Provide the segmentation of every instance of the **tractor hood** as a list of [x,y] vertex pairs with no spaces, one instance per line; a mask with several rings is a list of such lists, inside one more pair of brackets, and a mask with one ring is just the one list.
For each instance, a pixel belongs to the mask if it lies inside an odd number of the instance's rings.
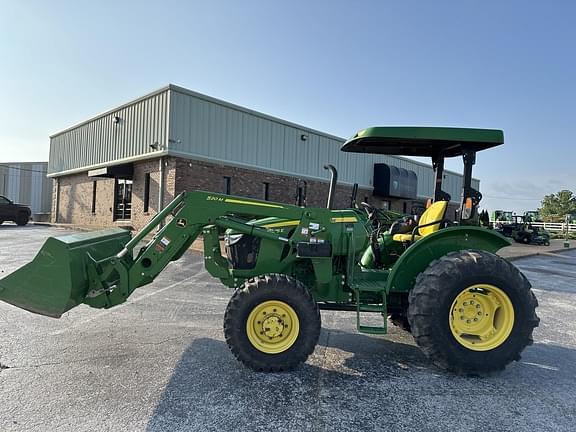
[[350,152],[395,155],[434,157],[452,157],[461,156],[466,151],[480,151],[503,144],[504,139],[502,130],[436,127],[372,127],[360,131],[343,144],[341,151]]

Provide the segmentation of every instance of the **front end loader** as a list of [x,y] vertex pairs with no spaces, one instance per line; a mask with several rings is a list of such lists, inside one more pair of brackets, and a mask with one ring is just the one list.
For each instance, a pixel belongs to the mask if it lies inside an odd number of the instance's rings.
[[[290,370],[305,361],[315,348],[321,328],[320,310],[354,311],[359,332],[384,335],[387,331],[387,317],[413,334],[418,345],[436,366],[460,373],[481,373],[501,369],[517,358],[531,340],[533,328],[539,323],[535,311],[537,303],[527,279],[512,265],[494,253],[510,242],[496,232],[478,227],[476,210],[482,195],[471,187],[471,174],[477,152],[503,143],[502,131],[441,128],[369,128],[358,133],[344,144],[343,151],[432,157],[436,177],[434,196],[417,222],[404,219],[400,214],[379,210],[363,202],[360,207],[341,210],[331,209],[336,184],[334,168],[327,208],[309,208],[200,191],[181,193],[136,235],[120,229],[49,238],[33,261],[0,281],[0,299],[29,311],[57,318],[81,303],[97,308],[109,308],[124,302],[137,288],[150,283],[172,261],[179,259],[197,237],[202,236],[206,271],[234,290],[224,316],[224,336],[234,356],[249,367],[261,371]],[[444,158],[462,156],[464,161],[464,179],[458,219],[455,223],[445,217],[450,196],[442,190]],[[368,311],[382,315],[381,325],[365,325],[360,318]],[[225,251],[220,246],[224,237]]]

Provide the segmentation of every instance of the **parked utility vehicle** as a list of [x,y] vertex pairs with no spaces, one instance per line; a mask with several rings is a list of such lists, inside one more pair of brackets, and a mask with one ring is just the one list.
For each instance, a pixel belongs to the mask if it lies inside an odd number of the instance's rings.
[[[0,299],[19,307],[54,318],[82,303],[104,309],[124,302],[136,288],[150,283],[170,262],[180,258],[198,236],[203,235],[205,267],[209,273],[234,290],[224,316],[224,335],[232,353],[245,365],[260,372],[288,370],[304,362],[317,344],[321,325],[320,309],[355,311],[358,331],[373,334],[387,333],[387,315],[410,330],[425,355],[439,367],[462,373],[497,371],[515,359],[532,340],[532,330],[539,324],[535,311],[537,303],[527,279],[510,263],[494,253],[510,243],[502,235],[476,225],[476,210],[482,195],[470,185],[476,152],[503,144],[502,131],[473,129],[378,127],[362,130],[344,144],[341,150],[351,152],[431,157],[435,173],[435,190],[429,206],[412,229],[395,223],[399,215],[378,210],[364,202],[361,207],[341,210],[331,209],[336,183],[333,175],[327,208],[310,208],[206,192],[186,192],[181,194],[133,238],[129,232],[119,229],[49,238],[33,261],[0,281]],[[449,221],[445,214],[451,197],[441,189],[445,157],[463,157],[464,167],[462,198],[457,224]],[[367,326],[360,320],[365,311],[383,315],[380,326]],[[136,246],[166,218],[167,222],[145,246],[137,250]],[[227,234],[227,256],[222,255],[219,238]]]

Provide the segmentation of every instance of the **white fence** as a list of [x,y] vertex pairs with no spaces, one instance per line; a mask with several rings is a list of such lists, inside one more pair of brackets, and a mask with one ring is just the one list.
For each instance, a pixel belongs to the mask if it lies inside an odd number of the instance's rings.
[[539,222],[531,222],[530,224],[535,227],[541,227],[548,231],[555,232],[565,232],[566,228],[566,224],[568,227],[568,231],[576,233],[576,224],[555,223]]

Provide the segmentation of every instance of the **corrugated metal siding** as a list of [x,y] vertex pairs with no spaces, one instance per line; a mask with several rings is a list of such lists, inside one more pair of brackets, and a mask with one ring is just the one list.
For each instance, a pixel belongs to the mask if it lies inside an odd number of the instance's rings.
[[[231,105],[201,98],[194,95],[172,90],[171,94],[169,152],[193,158],[197,157],[261,169],[278,171],[292,175],[321,179],[329,179],[329,173],[323,169],[324,164],[330,163],[336,166],[339,172],[339,181],[350,184],[357,183],[361,186],[372,187],[373,169],[374,163],[385,163],[414,171],[418,177],[418,196],[423,197],[433,196],[434,175],[431,167],[406,159],[383,155],[367,155],[341,152],[340,148],[344,140],[279,121],[257,113],[246,112]],[[458,201],[461,193],[462,177],[446,171],[444,189],[451,194],[454,201]],[[301,135],[307,135],[307,141],[301,140]]]
[[[418,177],[418,196],[429,197],[433,192],[434,177],[431,167],[411,160],[385,155],[367,155],[341,152],[342,139],[243,108],[171,85],[155,92],[68,129],[51,137],[49,175],[120,162],[124,159],[156,156],[150,146],[155,142],[167,147],[168,154],[215,161],[316,179],[329,179],[329,173],[323,169],[324,164],[331,163],[339,169],[339,181],[350,184],[357,183],[363,187],[371,187],[374,163],[385,163],[414,171]],[[446,172],[445,189],[456,202],[461,194],[461,176]],[[114,115],[121,118],[119,125],[112,122]],[[301,138],[302,134],[308,137],[304,142]]]
[[[167,141],[167,117],[169,90],[165,89],[114,110],[109,111],[89,121],[69,129],[51,137],[49,165],[48,170],[50,174],[86,167],[94,166],[137,156],[145,155],[154,151],[149,146],[157,141],[162,147]],[[112,119],[116,116],[120,117],[120,122],[115,124]]]
[[0,194],[17,203],[24,204],[30,206],[33,215],[39,213],[50,213],[51,209],[52,180],[46,177],[47,166],[48,162],[40,162],[36,163],[0,163]]

